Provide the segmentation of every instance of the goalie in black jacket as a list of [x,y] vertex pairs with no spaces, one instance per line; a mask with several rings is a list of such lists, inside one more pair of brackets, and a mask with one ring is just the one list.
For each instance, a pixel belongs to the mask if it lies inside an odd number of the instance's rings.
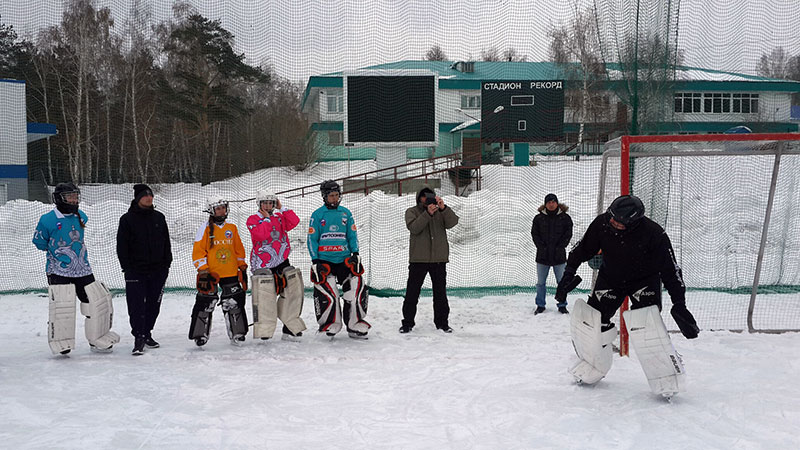
[[593,384],[603,378],[611,367],[612,357],[611,343],[618,334],[610,321],[627,296],[631,298],[631,309],[624,314],[631,341],[654,393],[669,397],[681,391],[684,372],[681,360],[672,346],[661,316],[661,282],[665,287],[673,303],[671,314],[686,338],[697,338],[699,331],[695,319],[685,306],[685,288],[681,270],[676,261],[670,240],[661,226],[644,216],[645,208],[640,199],[627,194],[614,200],[606,212],[597,217],[589,226],[582,239],[570,253],[563,277],[558,286],[555,300],[565,302],[567,293],[582,281],[576,274],[578,266],[602,251],[602,261],[594,288],[587,302],[577,301],[571,320],[572,339],[579,361],[569,370],[579,383]]

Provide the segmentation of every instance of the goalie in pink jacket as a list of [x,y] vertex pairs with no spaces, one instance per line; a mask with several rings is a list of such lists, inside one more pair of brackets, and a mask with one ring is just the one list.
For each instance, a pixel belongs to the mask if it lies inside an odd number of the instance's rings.
[[252,244],[250,259],[250,266],[252,273],[252,299],[254,322],[253,328],[254,338],[269,339],[273,336],[278,318],[283,322],[283,339],[296,340],[301,336],[306,327],[300,316],[302,312],[304,287],[300,270],[290,265],[288,257],[291,251],[288,234],[299,222],[298,216],[291,210],[282,206],[280,201],[275,194],[260,190],[256,197],[258,212],[247,219],[247,227],[251,234]]

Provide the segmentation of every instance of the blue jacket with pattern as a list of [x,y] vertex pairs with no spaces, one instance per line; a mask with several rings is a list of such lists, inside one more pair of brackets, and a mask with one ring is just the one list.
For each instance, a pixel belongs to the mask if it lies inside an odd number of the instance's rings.
[[[84,229],[81,225],[76,214],[63,214],[55,208],[49,212],[41,216],[37,225],[32,242],[37,248],[46,252],[46,274],[53,274],[73,278],[81,277],[92,274],[92,270],[89,264],[86,248],[84,244]],[[78,210],[81,219],[85,225],[88,219],[84,211]]]

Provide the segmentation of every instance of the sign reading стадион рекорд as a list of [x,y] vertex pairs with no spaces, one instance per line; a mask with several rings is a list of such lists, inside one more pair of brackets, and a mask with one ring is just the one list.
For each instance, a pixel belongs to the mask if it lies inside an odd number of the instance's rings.
[[562,80],[537,80],[515,81],[502,80],[504,81],[482,81],[481,86],[481,139],[485,142],[539,142],[560,141],[564,139],[564,84]]

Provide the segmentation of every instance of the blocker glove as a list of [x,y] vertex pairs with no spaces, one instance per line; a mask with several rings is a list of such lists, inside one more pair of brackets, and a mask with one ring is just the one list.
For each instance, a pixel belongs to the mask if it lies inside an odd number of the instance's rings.
[[671,314],[683,335],[688,339],[693,339],[698,337],[700,330],[693,315],[687,309],[684,302],[674,303],[671,309]]
[[567,294],[577,287],[582,282],[582,278],[574,273],[576,269],[566,268],[561,280],[558,284],[555,296],[555,300],[560,303],[565,303],[566,301]]
[[330,264],[322,262],[322,260],[313,260],[311,268],[311,281],[315,284],[319,284],[325,281],[328,276],[331,272]]
[[210,272],[207,270],[200,270],[197,275],[196,282],[197,290],[201,293],[206,294],[210,294],[215,292],[216,288],[219,278],[215,273]]
[[360,275],[364,273],[364,268],[360,261],[360,257],[358,252],[354,252],[350,257],[345,260],[345,264],[351,271],[355,275]]

